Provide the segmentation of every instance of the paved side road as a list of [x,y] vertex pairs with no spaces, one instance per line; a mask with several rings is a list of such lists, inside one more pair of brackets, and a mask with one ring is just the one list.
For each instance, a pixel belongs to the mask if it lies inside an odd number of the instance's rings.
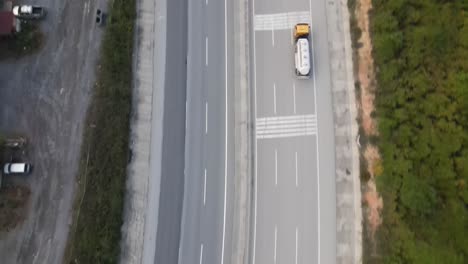
[[45,6],[48,12],[47,17],[40,22],[44,37],[44,45],[37,53],[18,60],[0,61],[0,132],[5,133],[11,132],[22,133],[28,137],[29,145],[23,159],[32,163],[34,167],[32,172],[28,177],[4,178],[6,184],[10,180],[29,186],[31,191],[28,213],[22,225],[7,233],[0,234],[0,255],[2,264],[31,263],[62,263],[69,227],[72,202],[79,158],[82,132],[85,125],[84,120],[94,82],[102,29],[95,26],[94,15],[96,8],[105,6],[105,1],[83,1],[65,0],[61,1],[39,0],[34,4]]
[[334,111],[335,128],[336,190],[336,198],[337,260],[337,264],[362,263],[362,246],[361,241],[362,223],[359,163],[359,157],[357,141],[358,126],[356,121],[357,113],[355,98],[355,92],[349,22],[349,14],[346,0],[328,0],[326,5],[331,74],[331,83]]

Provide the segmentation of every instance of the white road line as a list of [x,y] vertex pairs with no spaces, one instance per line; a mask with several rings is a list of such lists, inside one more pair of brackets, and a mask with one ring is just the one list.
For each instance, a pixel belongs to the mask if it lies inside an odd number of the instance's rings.
[[[255,170],[254,171],[254,188],[255,192],[254,199],[254,223],[253,230],[253,245],[252,264],[256,263],[256,234],[257,228],[256,230],[257,218],[257,211],[258,181],[258,160],[257,156],[258,152],[257,150],[258,144],[257,139],[255,139],[254,146],[255,150],[254,163]],[[255,118],[257,119],[257,89],[256,83],[257,85],[256,62],[256,37],[254,31],[253,36],[253,58],[254,56],[253,65],[254,91],[254,104]],[[253,14],[255,14],[255,0],[252,0]]]
[[294,127],[290,126],[281,126],[271,127],[271,126],[267,129],[265,129],[257,131],[257,135],[273,134],[284,133],[300,132],[307,133],[312,133],[316,130],[316,126],[312,124],[297,124],[299,125],[294,125]]
[[294,114],[296,114],[296,89],[295,82],[293,82],[293,98]]
[[208,5],[208,0],[206,0],[205,3],[205,5]]
[[[317,129],[315,140],[316,138],[316,152],[317,174],[317,201],[318,209],[317,216],[318,214],[317,221],[318,242],[317,244],[318,250],[317,259],[317,263],[320,264],[321,262],[321,237],[320,239],[321,234],[320,229],[321,225],[320,214],[320,176],[319,153],[319,149],[318,145],[319,139],[319,134]],[[314,95],[314,105],[315,115],[317,115],[317,103],[316,80],[315,63],[315,59],[314,52],[315,54],[314,43],[314,39],[312,39],[311,42],[312,64],[313,73]],[[309,0],[309,8],[310,20],[313,26],[311,3],[311,0]]]
[[274,82],[273,86],[274,92],[274,112],[276,115],[276,85]]
[[277,226],[275,225],[274,241],[274,263],[276,263],[277,255]]
[[277,155],[277,151],[275,148],[275,185],[277,185],[277,177],[278,171],[277,167],[278,161]]
[[205,134],[207,134],[208,130],[208,104],[206,101],[205,108]]
[[312,114],[309,114],[305,115],[300,115],[282,116],[278,116],[266,117],[256,118],[256,122],[266,122],[280,120],[291,120],[291,119],[295,120],[300,119],[300,120],[305,119],[316,119],[316,115]]
[[275,39],[274,34],[274,30],[273,26],[271,30],[272,34],[272,46],[275,46]]
[[298,229],[296,226],[295,241],[295,264],[299,263],[298,262]]
[[305,132],[290,133],[286,133],[270,135],[259,135],[258,134],[257,139],[271,139],[284,138],[289,137],[287,138],[296,137],[306,136],[315,135],[315,133],[313,130],[312,132],[304,133]]
[[316,134],[317,128],[316,116],[311,114],[307,115],[279,116],[256,118],[256,133],[257,139],[268,138],[290,137],[297,136],[305,136],[312,135]]
[[224,262],[224,252],[225,242],[226,220],[226,209],[227,187],[227,166],[228,156],[227,158],[228,150],[227,151],[228,144],[227,139],[228,141],[228,79],[227,72],[228,74],[227,64],[228,66],[227,59],[227,0],[224,0],[224,17],[225,15],[224,22],[225,54],[225,157],[224,170],[225,168],[224,177],[224,194],[223,217],[223,228],[222,241],[221,264],[225,263]]
[[[297,152],[295,152],[295,175],[296,183],[296,187],[298,187],[298,160],[297,156],[298,158]],[[296,231],[297,233],[297,228]]]
[[207,171],[205,168],[204,173],[204,187],[203,202],[205,206],[206,203],[206,187],[207,175]]
[[199,263],[202,264],[203,262],[203,244],[202,242],[200,250],[200,254]]
[[276,30],[287,30],[292,28],[295,24],[300,23],[310,23],[310,16],[308,11],[301,11],[297,12],[287,12],[279,13],[263,14],[259,14],[255,15],[255,11],[253,19],[254,25],[254,31],[269,31],[273,28]]
[[268,135],[272,135],[284,133],[303,133],[306,135],[312,134],[312,133],[316,132],[316,127],[303,127],[299,128],[293,128],[277,129],[273,131],[259,131],[257,132],[257,136]]
[[208,37],[206,37],[205,40],[205,65],[208,66]]

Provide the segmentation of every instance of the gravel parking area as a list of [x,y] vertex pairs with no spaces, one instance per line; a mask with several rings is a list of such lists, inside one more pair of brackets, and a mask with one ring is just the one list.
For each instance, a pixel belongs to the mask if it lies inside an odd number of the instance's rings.
[[19,133],[28,137],[29,145],[21,159],[32,163],[34,168],[31,174],[25,177],[4,177],[4,184],[13,181],[30,187],[31,193],[26,217],[23,223],[10,232],[0,234],[0,253],[2,264],[19,263],[61,263],[69,229],[75,183],[78,166],[82,133],[87,108],[92,90],[102,29],[95,25],[94,16],[97,8],[105,7],[105,1],[65,0],[37,0],[26,3],[45,6],[48,12],[46,19],[40,22],[44,37],[44,45],[36,54],[24,57],[18,60],[0,61],[0,133]]

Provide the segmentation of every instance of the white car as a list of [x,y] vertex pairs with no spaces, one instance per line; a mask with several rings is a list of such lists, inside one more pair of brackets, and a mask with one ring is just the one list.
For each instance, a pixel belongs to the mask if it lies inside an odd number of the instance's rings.
[[27,174],[29,173],[31,169],[31,165],[28,163],[6,163],[3,170],[4,174]]

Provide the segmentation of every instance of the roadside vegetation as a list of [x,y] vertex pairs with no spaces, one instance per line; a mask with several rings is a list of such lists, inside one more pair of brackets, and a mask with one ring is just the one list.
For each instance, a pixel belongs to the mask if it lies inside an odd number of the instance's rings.
[[103,40],[100,64],[97,71],[97,80],[88,114],[82,147],[81,164],[78,182],[79,186],[76,198],[74,223],[71,229],[65,260],[66,263],[117,263],[119,258],[123,203],[128,156],[129,118],[131,106],[131,75],[134,22],[136,13],[134,0],[114,0],[110,6],[112,6],[105,28],[106,32]]
[[0,60],[11,58],[17,58],[34,53],[39,50],[43,43],[43,35],[39,28],[37,24],[30,22],[26,22],[22,21],[22,28],[21,32],[8,36],[3,37],[0,41]]
[[376,111],[373,115],[378,123],[378,135],[375,140],[381,154],[382,162],[375,176],[378,191],[383,198],[382,223],[376,233],[377,252],[364,254],[364,263],[420,263],[424,264],[455,263],[468,263],[468,1],[410,0],[373,0],[370,23],[377,88],[375,94]]

